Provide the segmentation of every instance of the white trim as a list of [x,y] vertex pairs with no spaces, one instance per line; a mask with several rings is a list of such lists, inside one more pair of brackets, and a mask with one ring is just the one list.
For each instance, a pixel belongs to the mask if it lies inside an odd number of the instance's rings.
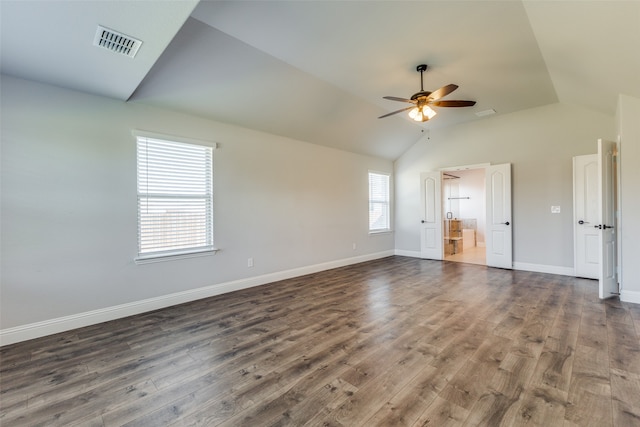
[[377,230],[369,231],[368,234],[370,235],[389,234],[395,232],[391,229],[379,229],[381,230]]
[[[0,330],[0,346],[7,345],[121,318],[196,300],[300,276],[395,255],[417,258],[421,258],[421,251],[414,251],[396,249],[343,259],[277,272],[217,284],[195,289],[105,308],[63,317]],[[573,267],[566,267],[514,262],[513,269],[519,270],[570,276],[574,276]],[[622,291],[620,297],[621,301],[640,304],[640,291]]]
[[0,346],[7,345],[108,321],[209,297],[304,275],[395,255],[393,250],[380,252],[343,259],[277,272],[212,285],[200,288],[147,299],[91,311],[0,330]]
[[212,248],[204,250],[190,252],[164,253],[161,255],[151,255],[139,256],[134,259],[135,264],[140,265],[151,263],[155,263],[169,261],[191,258],[197,257],[210,256],[217,254],[221,250],[216,248]]
[[620,300],[624,302],[632,303],[636,304],[640,304],[640,291],[630,291],[622,290],[620,293]]
[[[568,276],[574,276],[573,268],[569,267],[563,267],[547,265],[533,264],[528,263],[514,262],[513,265],[513,269],[516,270],[536,272],[554,274]],[[421,251],[414,251],[395,249],[395,255],[400,256],[404,256],[417,258],[421,258]],[[640,298],[640,292],[638,292],[638,298]]]
[[480,164],[475,164],[458,166],[446,167],[437,169],[437,171],[458,171],[476,169],[485,169],[490,166],[491,166],[491,163],[478,163]]
[[561,275],[568,276],[574,276],[574,267],[566,267],[547,265],[534,264],[518,262],[514,262],[512,267],[516,270],[519,270]]
[[421,252],[419,251],[411,251],[405,250],[395,249],[394,254],[398,256],[403,256],[417,258],[421,258]]

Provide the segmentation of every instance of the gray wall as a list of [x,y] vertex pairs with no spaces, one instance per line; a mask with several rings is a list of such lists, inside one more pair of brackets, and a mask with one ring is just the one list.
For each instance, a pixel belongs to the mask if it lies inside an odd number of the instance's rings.
[[[305,143],[142,105],[130,104],[3,76],[1,80],[2,153],[1,260],[1,329],[6,329],[149,299],[276,272],[393,251],[393,233],[368,235],[368,169],[392,173],[392,162]],[[219,142],[214,161],[215,215],[215,245],[222,250],[216,255],[142,265],[134,264],[137,249],[135,140],[131,133],[133,129]],[[247,268],[247,258],[254,258],[254,268]]]
[[[396,190],[396,250],[412,253],[420,250],[420,192],[419,177],[421,172],[447,167],[488,163],[495,164],[512,163],[513,254],[516,267],[536,268],[545,271],[567,273],[573,269],[572,156],[597,152],[597,138],[615,138],[615,119],[611,117],[569,105],[554,104],[501,116],[497,116],[441,130],[433,130],[395,162]],[[561,214],[551,214],[551,205],[561,205]]]
[[[134,306],[137,302],[243,280],[314,266],[326,266],[339,259],[346,263],[389,252],[419,252],[419,173],[438,168],[489,162],[513,164],[514,256],[516,263],[571,269],[573,264],[572,234],[572,156],[596,152],[596,138],[615,139],[615,119],[576,107],[558,104],[481,120],[445,130],[433,130],[392,165],[390,161],[353,154],[160,109],[103,98],[1,76],[1,203],[0,328],[4,330],[117,306]],[[135,140],[130,132],[135,129],[218,142],[221,146],[215,153],[216,245],[222,249],[217,255],[136,266]],[[640,135],[638,128],[639,100],[621,97],[618,125],[622,135],[621,195],[623,228],[631,232],[622,237],[624,289],[632,296],[639,296],[638,243],[632,236],[640,235],[633,220],[640,215],[637,196]],[[367,170],[392,172],[395,166],[395,243],[393,234],[368,235],[367,226]],[[551,204],[563,207],[560,216],[549,213]],[[247,268],[247,257],[254,258],[255,267]]]

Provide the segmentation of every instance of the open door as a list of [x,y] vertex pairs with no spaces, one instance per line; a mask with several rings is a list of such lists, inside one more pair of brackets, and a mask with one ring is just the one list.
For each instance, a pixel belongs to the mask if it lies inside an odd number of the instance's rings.
[[598,228],[599,238],[600,269],[599,274],[599,297],[603,299],[617,296],[619,292],[616,270],[616,240],[615,217],[615,182],[614,163],[617,150],[615,142],[598,139],[598,203],[600,218],[599,223],[593,227]]
[[441,188],[442,184],[441,172],[427,172],[421,174],[421,201],[422,209],[421,232],[421,258],[443,260],[443,241]]
[[486,262],[487,266],[509,269],[512,269],[512,228],[511,195],[511,164],[506,164],[488,166],[485,170],[486,188]]

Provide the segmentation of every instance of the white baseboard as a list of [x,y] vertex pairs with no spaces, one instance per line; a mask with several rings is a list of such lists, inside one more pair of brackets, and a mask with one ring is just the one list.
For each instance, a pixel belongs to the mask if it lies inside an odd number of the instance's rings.
[[620,293],[620,300],[624,302],[634,303],[636,304],[640,304],[640,292],[638,291],[627,291],[623,289]]
[[417,258],[421,258],[421,252],[419,251],[414,251],[402,250],[396,249],[394,252],[395,255],[400,256],[412,257]]
[[554,274],[568,276],[574,276],[574,271],[573,267],[566,267],[546,265],[534,264],[518,262],[514,262],[512,267],[516,270],[519,270],[535,272]]
[[[86,312],[0,330],[0,346],[7,345],[108,321],[209,297],[300,276],[395,255],[420,258],[422,252],[396,249],[312,265],[218,284],[162,296]],[[513,269],[569,276],[574,276],[574,268],[514,262]],[[623,290],[620,297],[622,301],[640,304],[640,292]]]
[[[517,270],[555,274],[569,276],[574,276],[574,269],[571,267],[564,267],[545,265],[525,263],[517,262],[513,262],[513,270]],[[396,249],[394,255],[421,258],[421,251],[412,251]]]
[[395,255],[394,250],[380,252],[328,262],[227,282],[143,300],[86,312],[0,330],[0,346],[11,344],[75,329],[171,306],[226,293],[327,270]]

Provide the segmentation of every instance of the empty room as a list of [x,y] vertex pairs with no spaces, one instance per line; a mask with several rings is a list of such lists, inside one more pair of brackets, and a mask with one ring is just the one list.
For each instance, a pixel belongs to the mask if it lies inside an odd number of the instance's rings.
[[640,1],[420,1],[0,0],[0,426],[621,426],[640,425]]

